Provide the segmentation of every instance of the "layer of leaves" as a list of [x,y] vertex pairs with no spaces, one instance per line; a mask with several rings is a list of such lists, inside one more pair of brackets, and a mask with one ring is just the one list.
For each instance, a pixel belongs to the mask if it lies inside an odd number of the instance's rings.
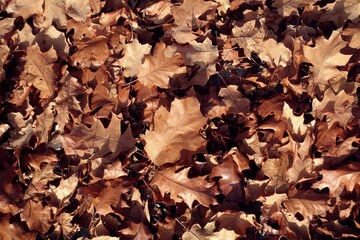
[[356,239],[360,234],[359,141],[360,33],[359,0],[274,0],[270,1],[220,0],[131,1],[119,0],[2,0],[0,6],[0,192],[0,239],[284,239]]

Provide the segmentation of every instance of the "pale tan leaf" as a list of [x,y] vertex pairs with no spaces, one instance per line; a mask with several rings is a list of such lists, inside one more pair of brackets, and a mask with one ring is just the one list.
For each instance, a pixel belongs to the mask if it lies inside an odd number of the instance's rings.
[[58,29],[62,29],[66,28],[67,20],[67,15],[65,7],[65,0],[45,0],[44,3],[44,10],[42,15],[38,15],[34,18],[34,22],[35,26],[42,28],[46,28],[51,26],[53,22],[54,23]]
[[142,64],[143,59],[145,55],[149,54],[151,49],[151,45],[147,44],[142,44],[136,39],[134,39],[134,41],[130,43],[128,43],[123,46],[124,48],[124,57],[120,59],[120,63],[124,68],[124,76],[127,77],[132,77],[136,75],[138,73],[140,65]]
[[146,131],[144,138],[146,142],[145,149],[149,157],[153,163],[159,166],[166,163],[173,163],[179,160],[181,154],[180,150],[187,150],[194,151],[201,147],[205,140],[201,136],[199,132],[202,126],[207,122],[207,118],[202,115],[200,111],[200,104],[195,97],[188,97],[184,99],[175,99],[171,105],[170,112],[164,107],[160,107],[155,114],[154,123],[154,131]]
[[160,43],[156,45],[154,50],[153,55],[149,55],[145,56],[145,60],[141,66],[139,67],[137,76],[141,84],[149,88],[153,86],[157,86],[161,88],[169,88],[169,81],[171,77],[177,74],[185,73],[186,69],[183,65],[184,65],[183,59],[179,53],[175,53],[173,56],[169,57],[165,56],[164,51],[166,47],[165,43]]
[[351,55],[345,55],[340,52],[347,44],[341,37],[341,30],[335,30],[332,34],[328,40],[324,37],[319,37],[316,41],[316,47],[304,46],[304,56],[313,64],[313,68],[312,77],[315,84],[319,86],[321,91],[325,90],[325,86],[334,85],[340,81],[341,79],[345,77],[343,73],[337,69],[337,66],[342,66],[346,64],[350,59]]
[[14,17],[22,16],[25,20],[32,16],[33,15],[41,15],[43,11],[42,7],[44,0],[34,0],[30,1],[26,0],[17,0],[9,2],[11,3],[7,5],[6,10],[6,11],[10,13],[14,13]]
[[81,22],[86,22],[87,18],[90,17],[91,13],[91,9],[90,5],[89,0],[78,1],[76,0],[66,0],[66,13],[72,18],[76,21]]
[[199,240],[197,239],[206,240],[212,240],[225,239],[229,240],[236,239],[241,236],[237,234],[232,230],[228,230],[224,228],[223,228],[219,231],[214,232],[216,231],[215,221],[206,224],[204,228],[203,228],[198,224],[193,225],[190,230],[185,232],[182,237],[183,240]]

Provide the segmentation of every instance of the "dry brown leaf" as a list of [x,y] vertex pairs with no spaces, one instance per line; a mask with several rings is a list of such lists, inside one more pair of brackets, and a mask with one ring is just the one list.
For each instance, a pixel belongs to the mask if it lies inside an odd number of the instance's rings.
[[359,168],[360,170],[360,164],[356,162],[350,164],[344,165],[334,170],[321,170],[319,174],[322,174],[322,179],[314,184],[313,183],[313,187],[321,189],[325,188],[329,188],[330,194],[341,193],[343,189],[351,192],[355,189],[359,189],[360,175]]
[[238,212],[231,212],[219,213],[213,218],[218,224],[216,228],[218,230],[225,229],[229,230],[233,230],[234,232],[242,237],[246,237],[246,229],[251,228],[255,228],[260,229],[261,225],[255,221],[255,215],[251,214],[247,214],[241,211]]
[[168,88],[170,78],[176,74],[180,74],[185,73],[186,69],[183,67],[184,63],[182,58],[180,54],[176,53],[172,56],[169,57],[164,54],[166,47],[165,43],[160,43],[156,45],[152,55],[146,55],[144,61],[139,68],[137,76],[140,83],[144,86],[148,88],[152,88],[153,86],[157,86],[161,88]]
[[14,17],[22,16],[25,20],[34,15],[41,15],[43,11],[42,5],[44,0],[35,0],[28,2],[30,1],[24,0],[18,0],[14,1],[10,1],[8,5],[6,7],[6,11],[14,14]]
[[[211,18],[214,13],[217,4],[213,2],[209,1],[193,0],[185,0],[181,6],[175,6],[175,5],[171,7],[171,12],[173,15],[174,21],[173,26],[169,27],[165,34],[165,36],[175,39],[175,41],[181,44],[184,44],[198,38],[198,34],[196,32],[199,28],[203,27],[208,24],[208,19]],[[204,18],[207,20],[199,20],[199,17],[204,14],[209,16],[210,14],[209,18]]]
[[106,181],[102,180],[87,186],[80,187],[78,191],[80,196],[82,197],[82,201],[89,202],[91,203],[98,213],[104,216],[109,213],[114,212],[112,207],[116,207],[118,205],[121,198],[121,194],[126,192],[132,189],[132,182],[128,178],[124,177],[123,178],[119,178],[111,180]]
[[50,207],[50,206],[47,205],[43,206],[42,201],[38,201],[29,199],[31,200],[27,201],[20,214],[22,221],[26,222],[26,223],[30,230],[34,230],[38,231],[42,234],[44,234],[48,231],[51,226],[50,222],[51,220],[52,211]]
[[359,21],[360,3],[358,0],[339,0],[330,4],[325,7],[326,11],[320,18],[319,21],[324,22],[329,21],[333,21],[337,26],[341,26],[346,22],[344,21],[349,20],[353,22],[357,22]]
[[54,114],[55,116],[54,109],[55,105],[54,103],[50,103],[43,113],[38,115],[35,121],[34,122],[34,130],[33,130],[38,139],[37,144],[38,145],[42,143],[47,143],[49,139],[50,132],[53,125],[54,119]]
[[194,68],[195,70],[194,76],[190,77],[189,81],[184,82],[180,82],[182,87],[186,87],[190,85],[200,85],[204,86],[207,82],[211,75],[216,73],[215,65],[219,55],[217,47],[213,45],[211,39],[207,38],[202,42],[190,41],[186,46],[181,45],[176,47],[176,52],[180,53],[184,60],[186,65]]
[[287,168],[289,167],[289,161],[287,156],[283,154],[281,158],[279,158],[267,159],[264,163],[262,169],[263,170],[265,175],[266,175],[270,178],[270,182],[268,184],[266,188],[266,192],[269,193],[277,192],[278,193],[282,193],[286,191],[288,187],[288,183],[286,177]]
[[27,55],[25,58],[25,69],[22,73],[22,78],[28,85],[32,85],[37,88],[40,92],[40,98],[44,99],[48,99],[52,97],[56,89],[55,81],[56,77],[55,66],[54,64],[57,59],[57,56],[55,50],[51,48],[50,50],[44,53],[41,52],[39,46],[36,44],[27,49]]
[[98,69],[105,62],[108,57],[110,53],[109,49],[107,45],[107,39],[103,36],[98,36],[91,39],[91,40],[79,42],[77,43],[78,51],[74,53],[71,57],[73,64],[81,67],[84,68]]
[[200,129],[206,124],[207,118],[202,115],[200,111],[200,104],[195,97],[188,97],[184,99],[176,99],[171,103],[170,112],[164,107],[160,107],[157,111],[154,118],[154,131],[147,131],[144,136],[146,142],[145,149],[151,161],[158,166],[168,163],[173,163],[179,160],[181,154],[181,150],[187,150],[194,151],[201,147],[205,141],[199,133]]
[[190,209],[196,199],[201,205],[208,206],[211,204],[216,204],[215,193],[213,185],[205,181],[203,177],[188,178],[188,174],[189,168],[176,172],[176,169],[173,167],[169,167],[162,170],[157,171],[152,179],[150,184],[153,186],[157,186],[160,192],[163,197],[166,193],[170,193],[171,198],[176,202],[184,201]]
[[246,114],[246,115],[250,113],[250,100],[244,97],[243,96],[238,90],[238,86],[234,85],[229,85],[225,88],[221,88],[219,92],[219,96],[222,97],[222,100],[227,108],[227,113],[234,113],[236,114],[241,113]]
[[90,128],[89,128],[83,124],[79,125],[73,125],[71,133],[63,136],[63,144],[65,152],[70,155],[73,154],[77,154],[83,157],[86,153],[93,158],[102,157],[106,156],[107,158],[112,159],[116,157],[120,153],[124,151],[128,151],[132,147],[133,147],[136,141],[132,136],[130,127],[129,127],[123,135],[121,135],[121,122],[119,118],[112,112],[112,117],[109,125],[106,129],[101,121],[95,118],[95,121]]
[[219,182],[220,190],[221,188],[221,193],[225,195],[225,199],[230,201],[243,202],[245,198],[244,197],[244,188],[242,182],[242,171],[248,169],[249,169],[249,162],[247,158],[243,155],[236,149],[229,150],[228,156],[224,156],[224,162],[214,167],[211,172],[210,177],[213,178],[220,178]]
[[313,101],[312,107],[314,116],[320,120],[326,120],[330,128],[336,121],[341,126],[345,127],[354,117],[352,111],[356,106],[357,101],[356,97],[352,94],[347,93],[343,90],[336,94],[334,93],[333,89],[329,88],[324,92],[323,100],[319,101],[316,97]]
[[43,14],[35,16],[34,21],[35,26],[39,27],[40,28],[45,28],[50,27],[54,22],[58,29],[62,29],[66,28],[67,20],[67,15],[65,7],[65,1],[63,0],[47,0],[43,2],[44,11],[43,9]]
[[294,215],[299,213],[306,219],[312,220],[314,216],[324,216],[329,208],[327,204],[327,200],[328,198],[327,194],[321,194],[315,193],[312,189],[307,191],[297,191],[294,195],[290,195],[288,199],[283,202],[284,207],[290,212]]
[[332,85],[336,92],[338,90],[333,86],[345,77],[343,73],[337,69],[337,66],[342,66],[346,64],[350,59],[351,55],[345,55],[340,52],[347,44],[341,37],[341,30],[337,30],[332,33],[329,39],[321,37],[316,40],[316,47],[304,46],[304,57],[308,59],[313,66],[312,77],[314,84],[318,85],[321,91],[324,91],[326,86]]
[[134,41],[130,43],[128,43],[123,46],[124,48],[124,57],[120,60],[120,64],[124,67],[124,76],[127,77],[133,77],[138,73],[140,65],[142,64],[144,56],[149,54],[152,47],[148,44],[142,44],[136,39],[134,39]]
[[30,232],[26,229],[20,221],[12,221],[11,218],[12,218],[11,214],[5,214],[1,216],[0,221],[0,238],[6,240],[16,239],[29,240],[34,240],[36,239],[38,234],[34,231]]
[[307,5],[312,5],[318,1],[316,0],[278,0],[274,2],[272,6],[277,8],[277,12],[282,16],[289,16],[293,14],[299,14],[298,9],[299,8],[305,7]]
[[68,15],[76,21],[85,23],[88,17],[90,17],[91,13],[91,9],[90,5],[89,0],[80,1],[74,0],[66,0],[66,5],[65,3],[66,9],[66,11],[67,15]]

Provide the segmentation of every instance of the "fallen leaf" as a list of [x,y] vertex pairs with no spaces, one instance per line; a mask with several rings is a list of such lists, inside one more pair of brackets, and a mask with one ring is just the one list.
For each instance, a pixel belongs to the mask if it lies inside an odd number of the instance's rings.
[[146,55],[144,61],[139,68],[137,76],[140,83],[149,89],[153,86],[157,86],[161,88],[168,88],[170,78],[176,74],[185,73],[184,63],[180,54],[176,52],[173,56],[167,57],[164,53],[166,47],[165,43],[160,43],[156,45],[152,55]]
[[217,204],[215,197],[213,185],[206,182],[202,177],[198,177],[189,179],[188,174],[189,168],[176,172],[174,167],[170,167],[156,172],[150,183],[152,186],[156,185],[160,191],[163,197],[166,193],[170,193],[170,195],[175,202],[184,201],[190,209],[196,199],[201,205],[208,206],[211,204]]
[[41,52],[39,46],[36,44],[27,49],[27,55],[25,58],[25,69],[22,73],[22,78],[28,85],[32,85],[37,88],[40,92],[40,98],[44,99],[48,99],[52,97],[56,89],[55,80],[57,76],[55,71],[55,61],[57,60],[57,56],[55,50],[51,48],[50,50],[44,53]]
[[202,137],[199,132],[201,128],[207,122],[207,118],[202,115],[200,111],[200,104],[195,97],[188,97],[184,99],[176,99],[171,103],[170,112],[164,107],[160,107],[157,111],[154,118],[154,131],[147,131],[144,136],[146,142],[145,149],[149,157],[154,164],[158,166],[168,163],[173,163],[179,160],[181,154],[181,150],[187,150],[194,151],[201,147],[205,141]]

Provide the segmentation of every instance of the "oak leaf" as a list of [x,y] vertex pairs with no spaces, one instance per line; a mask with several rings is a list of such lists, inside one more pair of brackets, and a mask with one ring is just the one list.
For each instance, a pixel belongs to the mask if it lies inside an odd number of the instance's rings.
[[34,25],[41,28],[46,28],[51,26],[53,21],[58,29],[62,29],[66,28],[67,20],[67,13],[65,7],[65,1],[63,0],[45,0],[43,4],[44,8],[43,13],[40,15],[36,15],[34,19]]
[[230,201],[243,202],[244,200],[244,188],[242,184],[242,171],[248,169],[249,169],[249,164],[248,159],[237,150],[233,148],[224,158],[224,162],[212,168],[210,176],[211,178],[220,177],[219,183],[221,191],[221,193],[225,195],[225,199]]
[[25,20],[32,16],[33,15],[41,15],[43,11],[42,5],[44,0],[35,0],[28,2],[30,1],[24,0],[18,0],[14,1],[10,1],[5,10],[9,13],[14,13],[14,17],[22,16]]
[[40,232],[41,234],[45,234],[49,229],[51,226],[50,222],[51,220],[51,210],[50,206],[46,205],[44,207],[41,200],[37,201],[30,199],[26,202],[26,203],[21,213],[20,214],[21,219],[27,224],[30,230],[36,230]]
[[245,237],[246,235],[246,229],[251,228],[261,229],[261,225],[257,222],[254,214],[247,214],[241,211],[237,212],[228,212],[222,213],[218,213],[212,218],[218,223],[216,229],[219,230],[223,229],[232,230],[237,234],[241,236],[241,237]]
[[311,128],[311,124],[304,124],[305,118],[304,120],[304,115],[299,116],[295,116],[292,109],[291,109],[289,105],[285,102],[283,108],[282,118],[286,123],[286,127],[289,134],[291,135],[292,139],[302,142],[304,140],[306,132]]
[[228,110],[227,112],[229,113],[233,113],[238,114],[238,113],[249,114],[250,112],[250,100],[244,97],[243,96],[238,90],[238,86],[234,85],[229,85],[225,87],[227,88],[221,88],[219,92],[219,96],[222,97],[222,102],[224,103]]
[[[173,26],[172,26],[166,31],[165,36],[173,38],[177,43],[184,44],[198,38],[196,31],[208,24],[208,19],[210,20],[214,14],[217,4],[213,2],[209,1],[193,0],[185,0],[181,6],[171,6],[171,13],[173,14],[174,20]],[[207,20],[199,20],[199,17],[204,14],[209,16],[210,14],[209,18],[204,18]]]
[[98,69],[107,59],[110,53],[109,49],[107,45],[107,39],[103,36],[98,36],[86,41],[81,41],[77,42],[77,46],[79,50],[72,55],[71,58],[74,64],[84,68]]
[[193,76],[191,76],[188,82],[181,82],[181,87],[186,87],[190,85],[200,85],[204,86],[207,82],[211,75],[216,73],[215,65],[219,56],[218,50],[217,46],[214,46],[209,38],[207,38],[202,42],[196,42],[195,40],[191,41],[186,45],[180,45],[176,47],[176,52],[180,53],[184,60],[186,65],[191,67],[196,70],[194,70]]
[[113,212],[113,207],[116,207],[118,205],[121,198],[121,194],[126,192],[132,189],[132,184],[131,179],[124,177],[111,180],[101,180],[95,183],[85,186],[79,188],[78,192],[81,197],[82,201],[89,202],[95,208],[98,213],[104,216],[109,213]]
[[[313,66],[312,78],[313,78],[315,84],[318,85],[321,91],[324,91],[326,86],[333,86],[345,77],[343,73],[337,69],[337,66],[342,66],[346,64],[350,59],[351,55],[345,55],[340,52],[347,44],[341,37],[341,30],[335,30],[332,34],[328,40],[323,37],[321,37],[316,40],[316,47],[304,46],[304,55],[310,62]],[[334,91],[337,91],[336,87]]]
[[275,192],[281,193],[286,191],[288,186],[286,177],[287,169],[289,165],[289,161],[287,156],[282,154],[281,158],[277,158],[267,159],[264,163],[262,169],[263,170],[265,175],[266,175],[271,179],[267,187],[267,193],[272,192],[277,191]]
[[82,86],[78,80],[70,75],[67,70],[62,77],[59,82],[63,84],[62,85],[55,99],[55,104],[56,102],[55,108],[56,114],[54,120],[57,124],[55,130],[59,132],[59,133],[63,133],[66,125],[70,119],[70,114],[74,117],[82,113],[82,108],[80,102],[77,98],[77,96],[85,92],[85,88]]
[[175,167],[169,167],[162,170],[157,171],[153,177],[150,184],[152,186],[156,185],[160,191],[160,192],[163,197],[166,193],[170,193],[170,195],[174,201],[178,202],[182,200],[186,203],[190,209],[196,199],[201,205],[208,206],[211,204],[216,204],[215,192],[212,184],[205,181],[203,177],[188,178],[188,173],[190,168],[184,169],[178,172],[174,172],[176,171]]
[[338,27],[343,26],[346,20],[349,20],[353,22],[357,22],[359,21],[360,3],[358,0],[339,0],[330,4],[325,7],[326,11],[324,14],[322,14],[319,20],[321,22],[333,21]]
[[121,122],[119,118],[112,112],[112,117],[109,125],[106,129],[101,121],[95,118],[95,121],[90,128],[89,128],[83,124],[79,125],[73,125],[71,133],[63,136],[63,143],[65,152],[69,155],[74,154],[79,154],[80,156],[84,156],[86,152],[93,158],[106,156],[111,159],[115,158],[120,152],[126,151],[135,145],[135,140],[132,136],[130,127],[129,127],[123,135],[121,135]]
[[127,77],[133,77],[138,73],[140,65],[142,64],[144,56],[149,54],[152,47],[148,44],[142,44],[136,39],[134,39],[134,41],[130,43],[128,43],[123,46],[124,48],[124,56],[120,61],[122,67],[123,65],[124,69],[124,76]]
[[128,237],[135,240],[149,239],[150,234],[150,230],[148,226],[148,221],[146,217],[145,209],[143,209],[143,205],[138,201],[132,200],[128,205],[130,206],[128,207],[123,207],[115,210],[121,214],[127,222],[128,223],[128,227],[120,231],[123,236]]
[[54,109],[55,105],[54,103],[50,103],[47,107],[44,112],[38,115],[34,123],[34,130],[33,130],[38,139],[37,144],[38,145],[42,143],[47,143],[49,139],[49,135],[54,121]]
[[292,52],[281,42],[277,42],[276,40],[272,39],[269,39],[262,41],[259,43],[249,43],[248,45],[248,49],[258,54],[260,58],[261,59],[269,64],[270,67],[275,68],[276,66],[280,66],[285,67],[289,64],[290,61],[292,56]]
[[345,127],[354,117],[352,111],[356,106],[357,98],[352,94],[347,93],[343,90],[336,94],[334,93],[333,89],[329,88],[324,92],[323,98],[320,102],[317,98],[314,99],[312,104],[313,114],[317,119],[322,120],[325,118],[330,128],[335,122],[338,122],[340,126]]
[[146,19],[151,21],[155,24],[162,24],[166,22],[170,18],[171,10],[172,3],[167,1],[159,1],[145,8],[141,11],[145,16],[146,14]]
[[164,107],[160,107],[157,111],[154,118],[154,131],[146,131],[144,138],[146,142],[145,149],[149,157],[154,164],[158,166],[167,163],[173,163],[179,160],[181,154],[180,150],[187,150],[194,151],[201,147],[205,140],[201,136],[199,132],[200,128],[207,122],[207,118],[202,115],[200,111],[200,104],[195,97],[188,97],[184,99],[176,99],[171,103],[170,112]]
[[81,22],[86,22],[87,18],[90,17],[91,13],[91,9],[90,5],[89,0],[80,1],[74,0],[66,0],[66,11],[67,15],[68,15],[76,21]]
[[313,4],[317,2],[316,0],[276,0],[272,5],[272,6],[277,8],[277,10],[278,14],[285,17],[294,14],[298,14],[298,8],[305,7],[306,5]]
[[294,194],[290,194],[287,200],[283,202],[284,207],[290,212],[294,214],[299,213],[306,219],[312,220],[314,216],[324,216],[329,207],[328,208],[327,202],[328,198],[327,194],[320,194],[316,193],[312,190],[304,191],[300,190]]
[[323,176],[321,180],[312,185],[314,186],[312,187],[322,189],[327,187],[330,191],[330,194],[334,194],[338,189],[340,194],[344,188],[348,191],[352,192],[355,189],[359,189],[360,175],[359,168],[360,170],[360,164],[356,162],[353,163],[349,164],[339,167],[335,170],[321,170],[320,173]]
[[183,65],[184,63],[182,58],[180,54],[176,53],[172,56],[169,57],[164,54],[166,47],[165,43],[160,43],[156,45],[152,55],[146,55],[144,61],[139,68],[137,76],[140,83],[145,86],[149,88],[153,86],[157,86],[161,88],[168,88],[170,78],[176,74],[185,73],[186,69]]
[[36,231],[28,231],[24,225],[19,221],[14,221],[12,220],[13,216],[10,214],[3,214],[0,218],[0,239],[8,240],[12,239],[33,240],[39,235]]
[[56,51],[52,48],[48,51],[44,53],[41,52],[39,46],[36,44],[27,49],[27,55],[25,58],[25,69],[22,74],[22,78],[28,85],[32,85],[37,88],[40,92],[40,98],[47,99],[52,97],[56,89],[55,81],[56,77],[56,73],[54,70],[55,64],[54,64],[57,59]]

